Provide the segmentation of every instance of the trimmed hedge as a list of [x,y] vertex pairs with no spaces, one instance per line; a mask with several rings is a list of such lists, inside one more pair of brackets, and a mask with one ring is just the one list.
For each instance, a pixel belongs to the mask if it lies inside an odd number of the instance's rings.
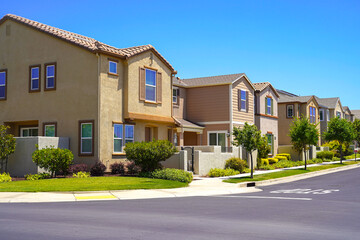
[[291,160],[291,154],[287,153],[281,153],[276,155],[277,156],[282,156],[287,158],[287,160]]
[[41,173],[39,174],[29,174],[25,175],[25,179],[27,180],[31,180],[31,181],[35,180],[48,179],[52,176],[48,173]]
[[268,158],[269,165],[270,163],[271,165],[276,163],[280,160],[277,158]]
[[239,171],[241,173],[243,173],[247,167],[247,163],[246,161],[239,158],[233,157],[226,161],[225,167],[226,169],[228,168]]
[[261,166],[265,166],[269,165],[269,160],[267,159],[261,158],[259,162],[260,167]]
[[153,178],[160,179],[170,180],[182,182],[189,183],[193,180],[193,176],[192,173],[188,172],[183,170],[170,168],[166,168],[166,169],[159,170],[155,170],[155,171],[151,173],[151,175]]
[[283,160],[287,160],[289,159],[285,156],[280,156],[278,155],[273,158],[278,159],[278,161]]
[[210,176],[208,177],[217,177],[230,176],[240,174],[240,172],[236,170],[229,168],[225,169],[213,168],[215,169],[211,169],[208,175]]
[[330,151],[320,151],[322,152],[318,152],[316,155],[317,158],[326,159],[333,159],[334,157],[334,152]]

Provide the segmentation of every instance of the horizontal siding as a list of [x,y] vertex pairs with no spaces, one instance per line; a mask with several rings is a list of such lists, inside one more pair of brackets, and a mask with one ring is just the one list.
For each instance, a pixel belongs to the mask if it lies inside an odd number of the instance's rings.
[[[254,91],[250,85],[244,77],[240,79],[240,80],[233,84],[232,89],[232,99],[233,117],[233,121],[242,122],[254,123]],[[241,89],[248,91],[249,95],[248,100],[249,98],[249,111],[247,112],[243,112],[238,110],[238,90]]]

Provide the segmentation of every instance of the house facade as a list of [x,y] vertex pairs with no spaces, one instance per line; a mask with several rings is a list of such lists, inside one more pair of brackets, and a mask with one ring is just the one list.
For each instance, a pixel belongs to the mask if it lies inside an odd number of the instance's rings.
[[150,45],[118,49],[84,36],[69,32],[14,15],[6,15],[0,21],[0,123],[11,127],[10,132],[16,136],[26,137],[37,136],[70,137],[70,149],[74,154],[75,162],[91,164],[98,160],[109,166],[112,162],[125,157],[123,149],[126,142],[149,141],[153,139],[165,139],[172,140],[176,127],[172,114],[172,78],[176,73],[172,66]]
[[278,102],[280,96],[276,90],[271,84],[267,82],[261,83],[254,83],[255,90],[255,123],[257,127],[268,139],[268,143],[271,147],[271,151],[269,156],[273,156],[277,154],[278,150]]

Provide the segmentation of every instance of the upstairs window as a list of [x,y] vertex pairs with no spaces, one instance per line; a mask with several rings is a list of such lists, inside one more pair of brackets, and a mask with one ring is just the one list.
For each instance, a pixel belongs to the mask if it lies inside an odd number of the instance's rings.
[[341,118],[341,112],[337,111],[336,114],[337,117],[340,118]]
[[35,65],[37,66],[30,66],[30,79],[29,88],[30,86],[29,92],[36,92],[40,91],[40,72],[41,66],[39,65]]
[[179,90],[180,89],[174,88],[173,91],[173,102],[174,104],[178,104]]
[[45,64],[45,90],[55,90],[56,88],[56,63],[52,63],[48,64]]
[[80,155],[88,155],[92,156],[94,153],[94,121],[92,120],[88,121],[81,121],[79,122],[80,126],[80,139],[79,137],[80,143],[79,142],[80,147]]
[[109,61],[109,73],[113,74],[117,74],[117,62],[113,61]]
[[316,109],[313,107],[308,108],[310,109],[310,123],[315,123],[316,121]]
[[7,90],[6,92],[7,78],[7,71],[5,70],[0,70],[0,100],[6,100],[6,94]]
[[134,125],[125,125],[125,146],[127,143],[131,143],[134,142]]
[[114,124],[114,153],[122,153],[123,145],[123,125],[121,124]]
[[266,106],[265,113],[267,115],[273,115],[273,99],[270,97],[266,97],[265,100],[265,108]]
[[242,111],[246,111],[247,107],[247,91],[244,90],[240,90],[240,110]]
[[152,102],[156,102],[156,71],[148,69],[145,69],[145,99],[148,101]]
[[320,121],[324,121],[324,110],[322,109],[320,109],[319,112]]
[[293,118],[294,116],[294,105],[287,105],[287,118]]

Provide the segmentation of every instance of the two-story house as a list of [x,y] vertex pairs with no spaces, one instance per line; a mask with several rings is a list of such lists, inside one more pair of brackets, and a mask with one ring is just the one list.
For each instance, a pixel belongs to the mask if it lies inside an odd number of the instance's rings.
[[268,143],[271,147],[271,151],[269,155],[272,156],[277,154],[278,148],[278,107],[279,95],[275,88],[268,82],[263,82],[261,83],[255,83],[253,84],[256,90],[255,93],[255,123],[257,127],[268,139]]
[[345,106],[343,107],[344,111],[344,118],[349,121],[352,122],[354,121],[354,114],[353,114],[348,106]]
[[150,45],[125,48],[116,48],[100,42],[94,39],[53,27],[14,15],[9,14],[0,19],[0,124],[10,125],[12,134],[23,137],[34,136],[57,136],[70,138],[70,148],[75,157],[75,161],[91,164],[99,160],[107,165],[119,158],[124,158],[124,146],[127,142],[140,141],[149,141],[153,139],[172,139],[175,124],[172,115],[172,77],[177,73],[167,60]]
[[173,84],[174,88],[173,93],[173,111],[175,120],[177,124],[178,145],[218,145],[224,147],[230,147],[232,139],[232,130],[234,126],[243,126],[246,121],[251,124],[255,124],[254,115],[254,96],[255,88],[248,78],[244,73],[199,78],[185,79],[173,78]]

